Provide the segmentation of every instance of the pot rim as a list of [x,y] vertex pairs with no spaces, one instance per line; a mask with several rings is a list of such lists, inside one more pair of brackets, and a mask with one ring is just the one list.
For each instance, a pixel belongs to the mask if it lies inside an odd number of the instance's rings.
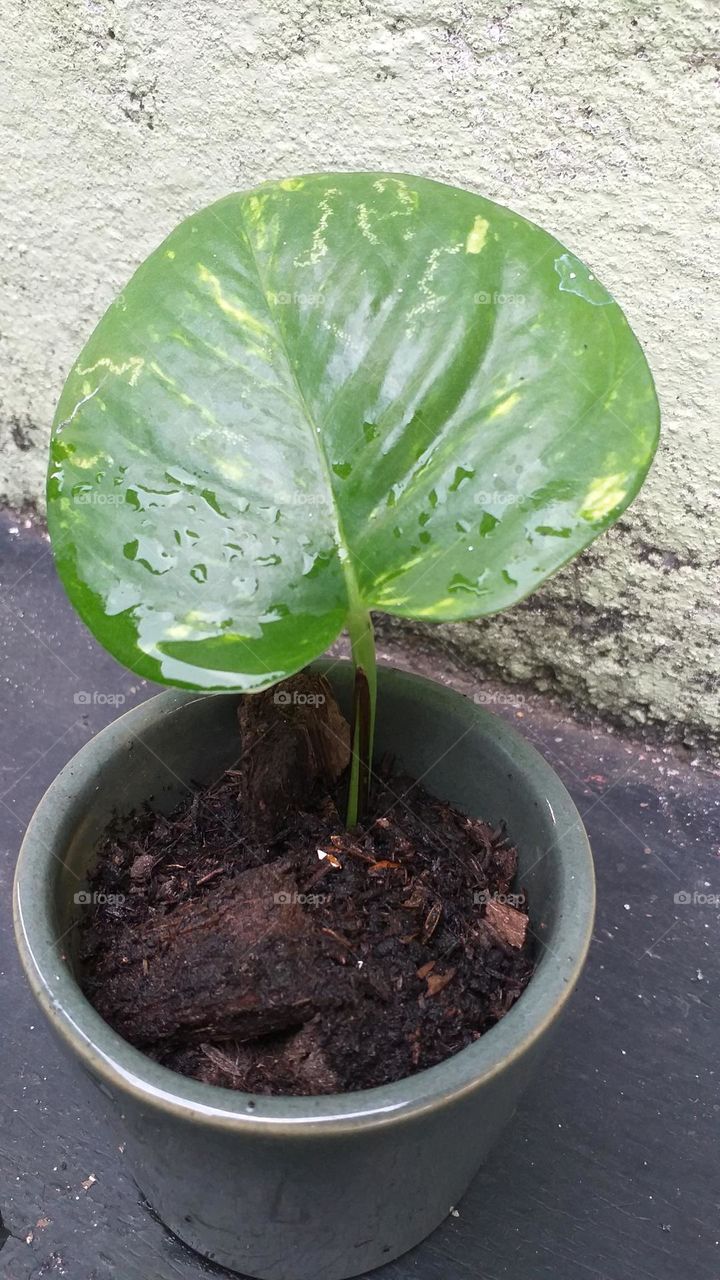
[[[168,689],[132,708],[94,735],[64,767],[39,802],[22,842],[15,875],[13,901],[16,939],[25,973],[45,1016],[91,1074],[146,1106],[249,1135],[310,1136],[402,1122],[424,1111],[453,1103],[467,1093],[479,1089],[532,1049],[560,1014],[580,977],[592,935],[595,905],[595,877],[590,847],[580,816],[568,792],[551,766],[511,725],[439,682],[382,665],[378,670],[378,681],[391,680],[406,685],[409,696],[436,703],[438,716],[452,702],[454,713],[468,724],[491,730],[494,747],[526,778],[529,772],[559,831],[555,843],[569,873],[560,877],[555,922],[543,944],[544,952],[524,994],[500,1021],[473,1043],[444,1061],[393,1083],[348,1093],[322,1096],[253,1095],[199,1082],[159,1065],[122,1038],[97,1013],[82,992],[54,937],[49,894],[41,895],[42,910],[36,910],[34,890],[53,856],[52,842],[57,808],[74,806],[91,778],[97,786],[98,761],[123,749],[159,718],[197,700],[240,695]],[[308,665],[322,673],[342,664],[322,660]]]

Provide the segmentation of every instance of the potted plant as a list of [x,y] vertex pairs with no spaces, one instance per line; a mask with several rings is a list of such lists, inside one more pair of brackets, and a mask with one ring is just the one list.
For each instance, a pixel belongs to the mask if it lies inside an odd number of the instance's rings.
[[[171,1230],[221,1264],[267,1280],[338,1280],[390,1261],[426,1235],[456,1203],[508,1117],[580,973],[593,924],[593,866],[580,818],[554,772],[510,727],[442,686],[375,666],[372,611],[442,623],[498,612],[518,602],[616,521],[642,483],[656,447],[659,411],[647,363],[619,307],[587,268],[547,232],[473,193],[421,178],[380,173],[331,173],[288,179],[229,196],[183,222],[143,264],[96,328],[67,380],[56,414],[48,488],[48,517],[57,566],[71,601],[102,644],[137,675],[177,687],[128,712],[83,748],[50,788],[29,827],[18,864],[15,901],[19,949],[37,1000],[71,1051],[118,1106],[139,1185]],[[145,802],[169,812],[187,786],[213,782],[237,755],[237,696],[259,693],[309,666],[324,675],[353,726],[346,825],[362,823],[374,761],[388,750],[436,795],[474,817],[508,821],[539,942],[537,970],[523,996],[494,1028],[443,1062],[379,1087],[319,1096],[256,1096],[188,1079],[142,1054],[106,1023],[82,994],[73,942],[76,899],[113,814],[127,815]],[[351,639],[352,665],[316,661],[344,629]]]

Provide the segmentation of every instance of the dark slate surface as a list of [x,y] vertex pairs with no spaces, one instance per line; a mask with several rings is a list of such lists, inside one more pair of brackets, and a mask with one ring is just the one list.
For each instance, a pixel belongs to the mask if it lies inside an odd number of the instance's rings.
[[[453,1216],[420,1248],[376,1274],[380,1280],[450,1280],[467,1275],[496,1280],[720,1280],[719,1129],[720,908],[707,901],[675,902],[676,893],[720,894],[720,787],[717,775],[676,752],[630,742],[609,731],[579,726],[536,698],[512,701],[495,686],[483,685],[484,697],[515,722],[559,769],[586,819],[599,871],[599,911],[591,960],[551,1057],[524,1101],[512,1127]],[[75,618],[55,578],[47,543],[38,529],[7,516],[2,522],[2,743],[0,747],[0,1020],[3,1050],[0,1143],[0,1277],[4,1280],[68,1277],[72,1280],[177,1280],[231,1274],[204,1263],[172,1238],[139,1200],[116,1133],[108,1126],[99,1097],[71,1072],[35,1007],[15,956],[10,917],[11,880],[18,846],[33,808],[61,765],[119,710],[108,698],[123,695],[125,708],[150,694],[101,651]],[[476,678],[441,661],[394,652],[395,663],[431,671],[473,695],[480,687]]]

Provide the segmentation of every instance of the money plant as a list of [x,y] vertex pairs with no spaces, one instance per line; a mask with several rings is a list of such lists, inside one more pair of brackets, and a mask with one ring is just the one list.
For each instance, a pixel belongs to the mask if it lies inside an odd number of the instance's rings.
[[658,436],[658,407],[649,367],[620,307],[586,266],[549,234],[519,215],[472,192],[423,178],[385,173],[327,173],[276,181],[225,198],[184,220],[143,263],[100,321],[66,380],[53,426],[47,512],[58,569],[72,603],[100,642],[126,667],[149,680],[193,689],[259,691],[295,673],[347,630],[356,676],[348,824],[362,813],[372,752],[376,691],[372,612],[442,624],[495,613],[519,602],[613,523],[636,494],[650,465]]

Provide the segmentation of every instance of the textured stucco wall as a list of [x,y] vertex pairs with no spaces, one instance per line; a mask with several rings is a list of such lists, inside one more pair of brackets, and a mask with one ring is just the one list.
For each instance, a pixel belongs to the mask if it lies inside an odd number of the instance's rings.
[[2,6],[0,45],[8,113],[0,137],[0,171],[9,177],[2,222],[0,495],[15,505],[40,499],[49,422],[65,371],[91,327],[137,263],[182,216],[226,192],[274,176],[334,167],[409,170],[470,186],[540,222],[589,262],[624,306],[649,355],[664,407],[664,444],[645,491],[621,525],[526,604],[497,619],[444,631],[469,655],[512,679],[529,679],[566,692],[579,703],[640,720],[720,730],[715,651],[720,630],[718,373],[710,368],[718,321],[716,197],[720,180],[715,126],[720,50],[715,0],[599,1],[572,4],[485,0],[153,0],[26,0]]

